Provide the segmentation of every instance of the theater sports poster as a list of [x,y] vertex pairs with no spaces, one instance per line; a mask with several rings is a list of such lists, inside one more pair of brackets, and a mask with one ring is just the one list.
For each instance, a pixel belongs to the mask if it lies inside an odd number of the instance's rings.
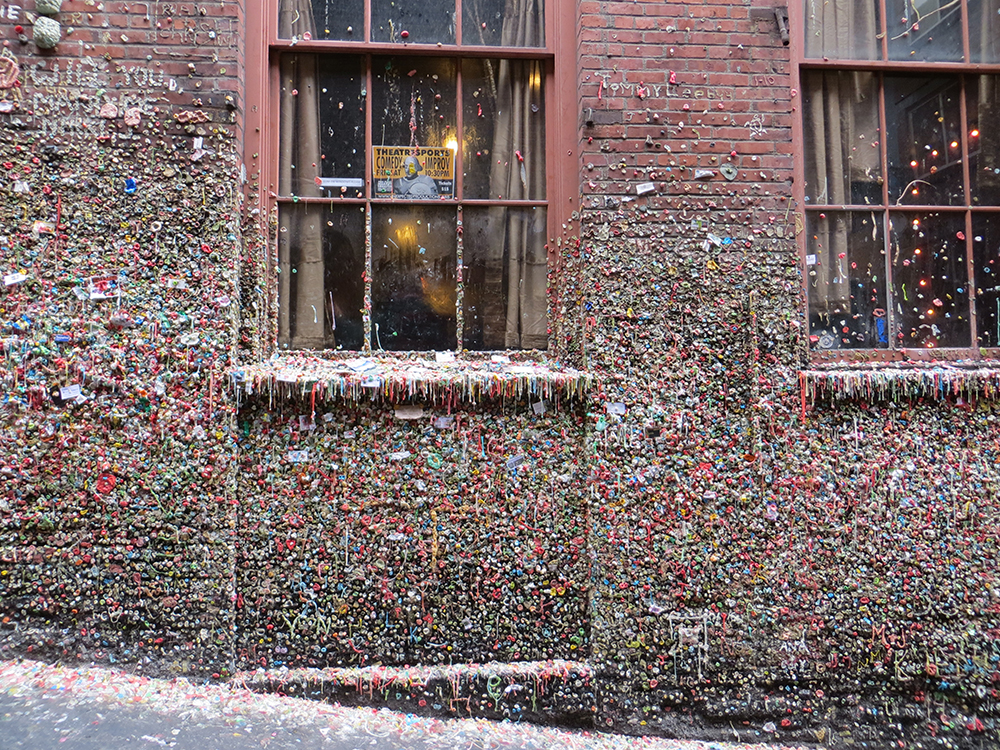
[[414,199],[453,198],[454,192],[455,152],[449,148],[416,147],[408,146],[374,146],[373,165],[374,170],[375,196]]

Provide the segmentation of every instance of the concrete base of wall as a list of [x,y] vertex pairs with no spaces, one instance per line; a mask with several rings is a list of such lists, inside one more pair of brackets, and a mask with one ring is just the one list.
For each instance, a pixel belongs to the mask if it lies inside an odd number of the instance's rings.
[[424,716],[522,721],[575,728],[593,728],[597,705],[591,667],[582,662],[548,661],[538,662],[451,665],[442,667],[375,667],[332,669],[283,669],[242,672],[234,676],[231,683],[256,692],[269,692],[351,706],[383,707]]

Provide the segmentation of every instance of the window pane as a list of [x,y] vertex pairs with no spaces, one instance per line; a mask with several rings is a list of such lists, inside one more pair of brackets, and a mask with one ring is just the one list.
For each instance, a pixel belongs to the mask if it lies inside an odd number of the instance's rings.
[[885,85],[890,203],[934,205],[963,205],[965,201],[961,155],[962,125],[960,107],[960,88],[958,78],[951,76],[887,76]]
[[969,303],[966,258],[965,217],[964,213],[894,213],[891,217],[890,252],[892,260],[894,309],[898,345],[905,348],[970,347]]
[[889,60],[961,62],[963,59],[961,12],[961,3],[954,0],[887,0]]
[[[397,58],[375,57],[373,61],[373,126],[373,144],[378,147],[404,147],[412,149],[421,147],[457,149],[456,111],[456,77],[454,61],[437,58]],[[392,174],[375,174],[375,180],[391,178]]]
[[1000,214],[973,214],[973,242],[974,264],[977,294],[976,298],[977,322],[979,340],[978,345],[982,347],[1000,347]]
[[455,44],[455,0],[372,0],[372,41],[381,42],[404,42],[424,44]]
[[280,0],[278,30],[279,38],[354,40],[362,40],[364,19],[363,0]]
[[355,57],[325,57],[306,54],[286,54],[281,57],[279,191],[281,195],[310,196],[333,195],[362,196],[364,192],[365,154],[364,126],[365,120],[363,91],[365,78],[361,60]]
[[889,343],[888,319],[886,313],[885,253],[882,212],[807,212],[807,270],[811,347],[819,349],[886,348]]
[[395,350],[454,350],[456,346],[456,218],[454,208],[423,205],[407,206],[376,204],[372,207],[372,345],[374,349]]
[[463,45],[493,46],[544,47],[544,0],[463,0],[462,6],[463,22]]
[[804,71],[802,81],[804,96],[805,153],[806,157],[805,182],[806,202],[814,204],[846,204],[869,205],[882,203],[881,158],[878,146],[879,138],[878,90],[875,75],[863,72],[838,72]]
[[1000,63],[1000,0],[968,0],[970,23],[970,46],[972,62],[979,63]]
[[805,0],[805,19],[806,57],[813,58],[881,60],[881,45],[878,38],[880,32],[878,0]]
[[472,350],[545,349],[547,345],[547,293],[546,212],[544,208],[465,207],[463,222],[464,348]]
[[967,99],[970,123],[968,128],[972,201],[973,205],[1000,205],[1000,109],[1000,76],[980,76],[967,79]]
[[463,127],[464,197],[471,199],[520,199],[541,200],[545,198],[546,165],[543,88],[543,64],[536,61],[477,59],[463,61]]
[[341,206],[294,204],[281,204],[279,208],[278,238],[279,264],[279,344],[293,349],[340,348],[358,350],[362,348],[363,338],[365,209],[360,206]]

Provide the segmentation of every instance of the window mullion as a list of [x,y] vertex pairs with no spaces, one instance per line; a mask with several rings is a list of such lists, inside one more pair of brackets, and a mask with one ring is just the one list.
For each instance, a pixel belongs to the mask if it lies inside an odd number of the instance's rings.
[[363,34],[364,32],[363,40],[367,43],[372,41],[371,33],[372,29],[372,23],[371,0],[365,0],[364,5],[364,27]]
[[371,354],[372,348],[371,342],[372,336],[372,207],[369,201],[365,206],[365,236],[364,240],[365,252],[364,304],[363,317],[364,340],[362,346],[362,351],[367,354]]
[[[460,352],[463,348],[464,336],[464,267],[463,214],[461,202],[464,195],[464,172],[463,145],[465,141],[464,124],[464,90],[463,77],[464,59],[455,59],[456,77],[456,147],[454,157],[454,195],[458,204],[456,208],[456,302],[456,351]],[[461,45],[461,0],[456,0],[456,41]]]
[[879,0],[881,40],[881,61],[888,61],[888,35],[887,31],[888,27],[887,3],[886,0]]
[[461,46],[463,42],[462,35],[463,28],[462,7],[462,0],[455,0],[455,14],[454,18],[455,28],[455,41],[457,46]]
[[464,59],[460,58],[455,60],[456,74],[456,130],[455,134],[456,144],[454,159],[454,198],[460,202],[464,196],[464,188],[463,145],[465,140],[464,127],[464,99],[463,76]]
[[[365,54],[365,61],[365,148],[366,152],[365,175],[365,234],[364,238],[365,258],[364,298],[363,322],[364,336],[362,346],[363,352],[371,354],[372,326],[372,210],[371,202],[373,186],[372,177],[374,166],[372,97],[373,76],[372,71],[372,54]],[[365,11],[366,39],[369,39],[371,17],[370,2],[365,2]]]
[[365,145],[366,155],[365,173],[364,177],[365,185],[365,196],[367,200],[371,200],[373,193],[372,177],[374,169],[373,132],[372,93],[373,88],[372,55],[367,53],[364,57],[365,63],[365,88],[363,93],[365,101],[365,127],[366,141]]
[[[887,128],[884,73],[878,73],[878,100],[880,133],[879,134],[879,155],[881,164],[883,219],[883,244],[887,310],[886,308],[886,324],[888,336],[888,349],[896,350],[896,302],[892,264],[891,241],[891,216],[889,210],[889,196]],[[881,0],[883,15],[882,22],[885,29],[885,0]],[[885,37],[883,33],[883,54],[885,54]]]
[[967,64],[971,63],[971,51],[970,32],[968,6],[968,2],[960,2],[960,22],[962,34],[963,56],[963,61]]
[[[965,215],[965,249],[967,276],[966,285],[969,292],[970,347],[976,347],[978,340],[978,321],[976,311],[976,299],[975,266],[973,252],[972,216],[968,208],[971,204],[971,181],[968,136],[968,118],[967,95],[968,76],[962,75],[960,79],[960,143],[962,164],[964,200],[966,208]],[[967,32],[963,37],[967,56],[969,39]],[[963,20],[966,15],[965,4],[963,3]]]
[[978,340],[978,322],[976,308],[976,298],[975,267],[973,253],[973,231],[971,211],[966,210],[965,215],[965,247],[967,276],[966,287],[969,291],[968,295],[970,328],[970,347],[976,347]]
[[456,238],[456,352],[460,352],[463,348],[464,338],[464,246],[463,215],[462,204],[457,205]]

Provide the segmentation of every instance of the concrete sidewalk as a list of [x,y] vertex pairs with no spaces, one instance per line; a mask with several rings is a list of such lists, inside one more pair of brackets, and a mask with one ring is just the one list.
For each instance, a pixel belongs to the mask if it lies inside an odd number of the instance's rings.
[[774,745],[741,745],[711,742],[676,741],[571,731],[508,721],[424,718],[383,709],[351,708],[303,699],[256,693],[237,685],[199,685],[184,679],[162,680],[101,668],[67,668],[30,661],[0,661],[0,750],[116,750],[163,747],[178,750],[322,749],[327,750],[546,750],[687,750],[780,750]]

